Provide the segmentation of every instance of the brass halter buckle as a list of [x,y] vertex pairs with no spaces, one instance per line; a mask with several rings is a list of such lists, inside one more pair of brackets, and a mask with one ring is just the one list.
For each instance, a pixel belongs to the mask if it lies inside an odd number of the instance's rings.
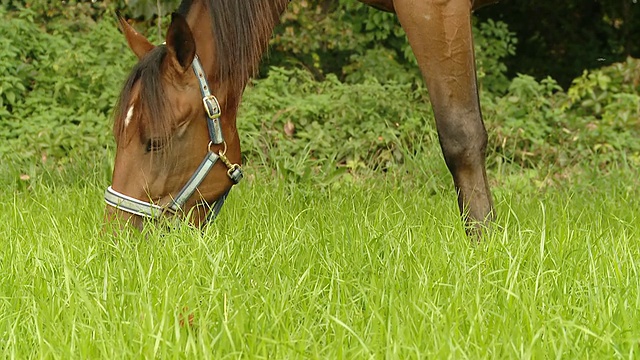
[[213,95],[208,95],[203,98],[203,101],[204,107],[208,117],[211,119],[215,119],[220,118],[221,114],[220,106],[218,101],[216,97]]

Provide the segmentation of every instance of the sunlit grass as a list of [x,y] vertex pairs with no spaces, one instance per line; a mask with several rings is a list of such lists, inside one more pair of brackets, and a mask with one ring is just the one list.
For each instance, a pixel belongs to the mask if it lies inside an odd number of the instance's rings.
[[234,190],[217,223],[202,232],[185,227],[169,232],[156,230],[127,234],[117,240],[102,232],[102,190],[106,183],[106,172],[99,168],[92,177],[74,172],[20,181],[11,173],[3,174],[4,189],[0,194],[0,235],[3,240],[0,262],[0,356],[20,358],[223,358],[227,357],[278,358],[635,358],[640,350],[640,244],[640,192],[635,171],[623,168],[604,173],[587,171],[551,186],[516,175],[493,174],[498,220],[491,233],[479,244],[468,241],[458,217],[454,196],[444,169],[435,164],[433,170],[372,176],[319,185],[270,179],[266,171],[254,169],[247,181]]

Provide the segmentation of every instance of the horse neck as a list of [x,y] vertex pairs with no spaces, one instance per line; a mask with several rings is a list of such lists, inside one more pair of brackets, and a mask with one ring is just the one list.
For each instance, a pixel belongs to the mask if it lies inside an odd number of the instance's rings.
[[[280,16],[285,10],[289,0],[192,0],[186,15],[187,22],[191,28],[196,44],[196,50],[211,83],[216,83],[220,86],[227,87],[235,92],[241,92],[251,76],[257,69],[262,55],[265,51],[269,40],[278,21]],[[221,43],[215,39],[213,23],[209,7],[217,11],[216,15],[222,15],[223,22],[218,20],[218,24],[225,24],[230,21],[229,26],[217,31],[229,31],[220,39],[226,39]],[[246,2],[247,6],[230,7],[225,1],[233,1]],[[225,47],[216,51],[216,45]],[[242,7],[245,11],[237,10]],[[226,9],[227,13],[220,13]],[[254,10],[247,13],[247,9]]]

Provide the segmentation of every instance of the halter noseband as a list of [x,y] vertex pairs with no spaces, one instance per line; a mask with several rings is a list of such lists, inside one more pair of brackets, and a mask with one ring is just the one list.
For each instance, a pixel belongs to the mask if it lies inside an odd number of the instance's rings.
[[[197,188],[219,160],[228,168],[227,173],[233,184],[237,184],[243,177],[243,172],[240,165],[231,163],[226,156],[227,147],[223,137],[220,121],[221,111],[218,101],[215,96],[211,94],[204,70],[196,54],[192,63],[192,68],[198,80],[205,110],[210,141],[208,147],[208,153],[195,172],[169,204],[162,206],[130,197],[115,190],[110,185],[106,191],[104,197],[108,205],[131,214],[153,219],[158,219],[166,213],[175,214],[180,212],[189,198],[194,194]],[[220,211],[229,192],[229,189],[210,207],[206,222],[214,221]],[[224,145],[224,149],[217,153],[212,150],[213,144],[218,145]]]

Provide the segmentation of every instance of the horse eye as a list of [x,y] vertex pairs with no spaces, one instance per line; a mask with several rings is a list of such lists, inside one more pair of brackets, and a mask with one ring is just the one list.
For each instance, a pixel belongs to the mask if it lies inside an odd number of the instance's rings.
[[147,152],[145,153],[155,152],[159,151],[163,149],[165,145],[165,140],[163,139],[159,139],[155,138],[157,139],[151,139],[147,140],[146,147],[145,151]]

